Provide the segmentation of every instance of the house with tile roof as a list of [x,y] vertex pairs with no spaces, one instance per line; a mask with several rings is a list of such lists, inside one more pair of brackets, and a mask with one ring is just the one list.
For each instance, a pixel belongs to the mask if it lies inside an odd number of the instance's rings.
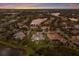
[[65,43],[66,43],[66,39],[65,41],[64,37],[57,33],[52,31],[49,31],[47,34],[48,40],[49,38],[50,43],[54,44]]

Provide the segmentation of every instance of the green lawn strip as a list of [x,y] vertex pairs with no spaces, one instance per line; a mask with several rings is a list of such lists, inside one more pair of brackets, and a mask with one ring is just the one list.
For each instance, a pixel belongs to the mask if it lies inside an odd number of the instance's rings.
[[21,46],[18,45],[20,44],[16,45],[9,42],[1,41],[0,40],[0,44],[2,44],[9,47],[14,48],[18,48],[23,49],[23,47]]

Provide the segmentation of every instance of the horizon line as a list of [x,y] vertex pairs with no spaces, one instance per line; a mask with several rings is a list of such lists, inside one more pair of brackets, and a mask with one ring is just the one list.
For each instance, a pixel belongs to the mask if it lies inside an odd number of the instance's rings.
[[66,8],[63,7],[59,7],[61,8],[57,7],[22,7],[12,8],[8,8],[0,7],[0,9],[79,9],[79,8],[72,8],[64,7]]

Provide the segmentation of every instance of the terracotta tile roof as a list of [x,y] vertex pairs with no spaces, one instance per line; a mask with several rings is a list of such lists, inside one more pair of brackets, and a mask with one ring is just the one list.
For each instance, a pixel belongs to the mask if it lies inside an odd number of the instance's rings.
[[54,32],[49,32],[48,31],[47,36],[50,40],[56,40],[63,41],[64,39],[62,36]]

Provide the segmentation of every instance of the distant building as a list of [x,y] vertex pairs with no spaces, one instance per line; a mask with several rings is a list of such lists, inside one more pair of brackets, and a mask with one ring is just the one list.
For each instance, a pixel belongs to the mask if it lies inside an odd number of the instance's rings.
[[39,19],[34,19],[31,23],[31,25],[39,25],[43,22],[47,20],[47,18],[37,18]]
[[68,18],[72,21],[76,21],[77,23],[78,19],[76,18]]
[[79,34],[79,30],[77,28],[76,30],[72,30],[71,33],[74,35],[78,35]]
[[49,32],[48,31],[47,36],[49,40],[53,45],[53,43],[56,44],[61,43],[65,43],[66,42],[63,37],[64,36],[62,36],[55,32]]
[[79,35],[75,36],[72,36],[72,42],[77,45],[79,46]]
[[10,23],[16,22],[18,20],[9,20],[11,21],[7,21]]
[[79,29],[79,25],[75,25],[73,26],[77,29]]
[[18,32],[13,35],[15,39],[19,39],[22,40],[26,35],[21,31]]
[[33,42],[34,41],[41,40],[45,40],[45,36],[40,32],[37,32],[33,34],[31,38]]
[[21,23],[17,23],[17,26],[20,28],[22,28],[23,24]]
[[40,28],[41,28],[41,24],[47,20],[47,18],[37,18],[39,19],[35,19],[31,22],[30,26],[31,24],[31,29],[35,29],[33,30]]
[[51,15],[55,16],[59,16],[61,14],[59,13],[51,13]]

